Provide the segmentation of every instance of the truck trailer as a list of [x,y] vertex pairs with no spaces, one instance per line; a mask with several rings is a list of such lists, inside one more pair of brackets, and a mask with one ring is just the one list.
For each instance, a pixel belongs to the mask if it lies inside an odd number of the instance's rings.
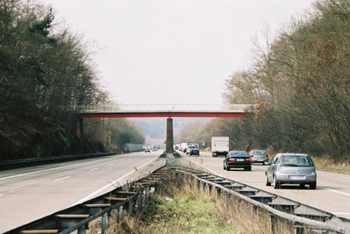
[[226,157],[229,151],[229,137],[219,136],[221,137],[212,137],[211,140],[211,146],[212,156],[215,157],[220,156],[224,156]]

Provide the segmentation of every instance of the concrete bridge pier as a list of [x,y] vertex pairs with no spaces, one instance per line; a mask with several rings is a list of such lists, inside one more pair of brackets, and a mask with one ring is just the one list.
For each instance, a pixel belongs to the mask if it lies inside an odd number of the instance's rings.
[[173,147],[173,119],[169,117],[167,120],[167,124],[166,137],[166,153],[172,153],[174,152]]

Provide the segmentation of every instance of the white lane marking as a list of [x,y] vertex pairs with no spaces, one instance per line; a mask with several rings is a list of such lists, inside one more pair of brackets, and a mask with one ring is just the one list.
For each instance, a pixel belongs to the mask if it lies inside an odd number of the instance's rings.
[[5,194],[0,194],[0,197],[4,195]]
[[[93,163],[97,161],[101,161],[101,159],[100,159],[98,160],[97,160],[89,162],[81,163],[65,166],[53,168],[43,170],[20,174],[6,177],[0,178],[0,181],[4,180],[9,179],[25,176],[35,174],[41,173],[49,171],[56,170],[63,168],[67,168],[79,166],[84,164],[88,164]],[[105,160],[107,160],[106,158]]]
[[115,164],[113,163],[109,164],[107,164],[111,166]]
[[139,167],[134,169],[118,179],[115,180],[106,185],[92,193],[84,197],[78,201],[74,203],[67,207],[68,208],[82,203],[88,200],[100,192],[111,186],[112,186],[117,182],[123,179],[129,175],[135,172],[136,170],[135,169],[139,169],[142,168],[148,164],[149,164],[155,160],[159,158],[157,157],[154,158],[154,159],[146,163]]
[[94,169],[90,169],[90,171],[94,171],[100,169],[98,168],[92,168]]
[[328,190],[335,193],[341,194],[347,196],[349,196],[350,198],[350,194],[346,193],[331,189],[327,188],[326,189]]
[[329,212],[335,215],[350,215],[350,212]]
[[66,179],[72,176],[67,176],[65,177],[59,178],[54,180],[54,181],[58,181]]

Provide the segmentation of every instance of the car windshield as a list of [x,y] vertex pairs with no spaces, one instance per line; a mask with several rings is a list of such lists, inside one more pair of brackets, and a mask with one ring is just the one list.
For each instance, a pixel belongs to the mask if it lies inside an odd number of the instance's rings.
[[308,156],[282,156],[281,159],[281,165],[286,166],[291,166],[304,167],[313,166],[313,164],[311,160]]
[[248,156],[248,154],[246,152],[242,151],[231,151],[228,156]]

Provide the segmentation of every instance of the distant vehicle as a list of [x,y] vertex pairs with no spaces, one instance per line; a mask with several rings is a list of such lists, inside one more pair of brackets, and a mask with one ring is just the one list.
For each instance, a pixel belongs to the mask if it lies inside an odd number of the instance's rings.
[[266,179],[266,185],[269,186],[273,183],[275,189],[279,189],[282,184],[298,184],[303,188],[307,183],[311,189],[316,189],[317,181],[317,176],[314,164],[308,154],[304,154],[284,153],[278,153],[274,158],[265,173]]
[[251,170],[251,161],[250,157],[247,152],[243,151],[230,151],[225,158],[223,162],[223,169],[228,171],[232,168],[244,168],[244,170],[252,171]]
[[143,151],[147,152],[151,152],[149,148],[145,148],[145,150]]
[[188,151],[186,153],[190,155],[188,156],[195,155],[199,156],[200,152],[199,151],[199,145],[197,144],[193,144],[188,146]]
[[229,137],[212,137],[211,140],[211,147],[212,155],[213,157],[222,156],[226,156],[229,151]]
[[187,143],[181,143],[180,147],[180,151],[184,152],[185,153],[186,153],[187,147]]
[[269,161],[268,159],[268,155],[265,150],[251,150],[249,153],[250,158],[251,156],[251,162],[254,163],[262,163],[263,165],[268,163]]

